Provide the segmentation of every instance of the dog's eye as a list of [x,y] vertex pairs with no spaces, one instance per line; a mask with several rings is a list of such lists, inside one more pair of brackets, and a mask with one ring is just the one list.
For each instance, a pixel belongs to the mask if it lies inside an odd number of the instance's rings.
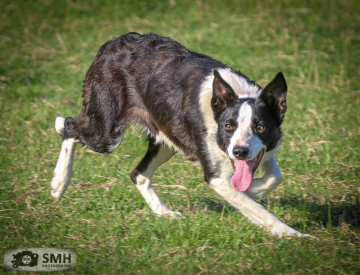
[[225,128],[226,130],[230,130],[230,131],[234,130],[234,126],[232,124],[228,123],[226,125],[225,123]]
[[265,129],[264,125],[260,124],[257,124],[256,127],[256,131],[260,132],[264,130]]

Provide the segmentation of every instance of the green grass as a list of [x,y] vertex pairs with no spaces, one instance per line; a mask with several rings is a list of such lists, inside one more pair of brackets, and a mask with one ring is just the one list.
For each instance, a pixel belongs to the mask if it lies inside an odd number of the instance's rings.
[[[359,157],[360,129],[360,86],[359,81],[360,57],[358,1],[240,1],[160,1],[155,4],[151,1],[8,1],[0,0],[0,45],[0,249],[23,247],[72,247],[77,249],[78,263],[77,274],[360,274],[360,161]],[[97,155],[84,148],[77,147],[73,181],[63,200],[55,204],[49,193],[49,182],[56,163],[61,142],[54,129],[55,116],[74,116],[81,111],[81,86],[86,72],[102,43],[129,31],[154,32],[174,38],[192,50],[207,54],[237,69],[264,85],[280,70],[285,74],[289,85],[288,110],[283,128],[285,139],[277,158],[285,177],[282,185],[261,202],[284,221],[299,231],[317,236],[319,241],[304,239],[277,239],[250,223],[205,185],[201,169],[180,156],[176,156],[155,175],[154,182],[161,198],[174,209],[183,213],[184,219],[170,220],[154,217],[128,176],[146,151],[145,137],[136,128],[129,129],[121,147],[110,156]]]

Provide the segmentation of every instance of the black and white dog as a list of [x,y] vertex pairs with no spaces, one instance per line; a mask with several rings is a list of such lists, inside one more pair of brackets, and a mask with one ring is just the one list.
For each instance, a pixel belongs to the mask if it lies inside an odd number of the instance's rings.
[[[99,153],[110,154],[119,146],[129,124],[133,123],[142,127],[148,134],[149,145],[147,153],[131,174],[131,178],[152,210],[157,214],[174,216],[182,214],[170,210],[159,198],[152,187],[151,180],[156,169],[171,158],[176,152],[180,152],[193,161],[199,162],[204,170],[205,181],[219,194],[253,222],[268,229],[272,233],[279,236],[291,235],[305,236],[282,222],[254,200],[262,198],[279,185],[283,179],[274,156],[281,141],[282,133],[280,128],[287,108],[286,101],[287,87],[284,75],[280,73],[263,89],[241,73],[207,56],[190,51],[174,40],[153,34],[129,33],[106,43],[101,47],[86,76],[83,87],[84,108],[76,119],[58,117],[55,124],[56,130],[63,140],[62,146],[51,184],[51,195],[59,201],[71,181],[75,143],[81,143]],[[262,178],[253,179],[255,172],[259,165],[263,165],[265,173]]]

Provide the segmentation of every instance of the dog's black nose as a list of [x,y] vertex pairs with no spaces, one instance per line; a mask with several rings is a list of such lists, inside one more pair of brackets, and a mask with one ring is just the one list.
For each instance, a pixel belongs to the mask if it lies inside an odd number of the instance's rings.
[[246,147],[236,145],[235,147],[234,145],[233,151],[233,155],[238,159],[242,159],[246,158],[249,154],[249,149]]

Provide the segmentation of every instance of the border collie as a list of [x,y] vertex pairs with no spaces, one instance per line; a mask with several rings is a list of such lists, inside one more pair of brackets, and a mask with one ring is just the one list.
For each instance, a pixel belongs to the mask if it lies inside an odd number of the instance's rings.
[[[281,126],[287,107],[286,101],[287,87],[285,79],[281,72],[263,89],[241,73],[207,56],[190,51],[174,40],[154,34],[129,33],[104,44],[101,48],[86,75],[83,87],[83,110],[76,119],[57,117],[55,124],[56,130],[63,140],[62,146],[51,184],[51,195],[57,200],[61,199],[71,180],[75,143],[81,143],[97,153],[110,154],[120,145],[129,124],[137,124],[147,132],[149,144],[147,152],[142,160],[130,175],[132,180],[154,213],[159,215],[182,216],[177,212],[173,212],[159,198],[152,186],[152,177],[157,168],[170,159],[175,153],[180,152],[192,161],[199,162],[203,169],[205,180],[209,186],[254,223],[267,229],[276,236],[307,236],[286,225],[254,200],[262,198],[279,185],[282,177],[274,155],[282,140]],[[264,169],[264,177],[253,179],[255,172],[261,164]]]

